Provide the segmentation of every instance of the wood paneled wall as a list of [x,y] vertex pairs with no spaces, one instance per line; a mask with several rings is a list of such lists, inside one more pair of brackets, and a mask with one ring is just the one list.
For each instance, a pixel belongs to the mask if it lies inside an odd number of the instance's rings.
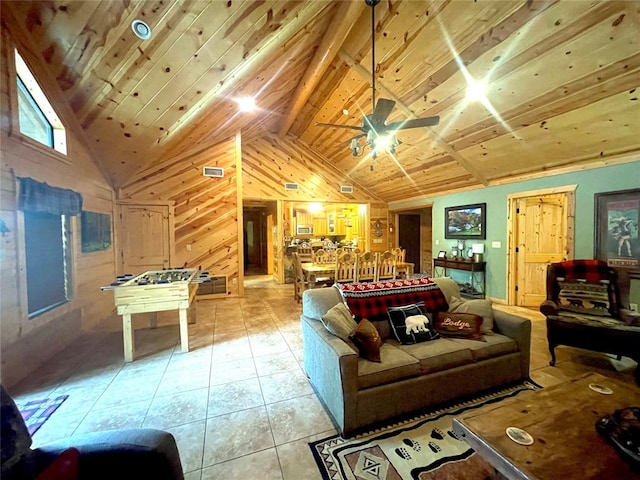
[[[238,294],[239,262],[241,239],[238,235],[238,223],[241,219],[242,206],[237,203],[238,187],[238,174],[237,165],[239,144],[235,135],[215,145],[163,161],[141,172],[134,181],[123,187],[118,194],[118,199],[143,200],[170,200],[175,202],[175,266],[185,266],[209,271],[211,275],[228,275],[231,294]],[[224,168],[224,178],[215,178],[202,176],[204,165]]]
[[15,109],[15,88],[16,82],[13,65],[13,39],[3,30],[1,59],[1,99],[0,103],[2,123],[0,130],[0,216],[8,230],[0,238],[1,245],[0,272],[1,338],[2,360],[1,379],[4,384],[11,385],[26,376],[84,332],[112,313],[114,309],[112,294],[100,291],[100,286],[111,284],[115,275],[113,246],[103,252],[81,253],[80,217],[73,217],[71,234],[72,256],[72,298],[70,302],[30,319],[27,315],[23,214],[17,209],[16,194],[17,186],[16,177],[29,177],[56,187],[71,189],[83,195],[83,209],[113,215],[113,192],[84,143],[64,118],[65,106],[56,103],[56,84],[44,75],[38,78],[67,129],[68,153],[66,157],[53,153],[36,142],[20,136]]
[[[289,135],[283,138],[265,131],[261,135],[243,139],[242,163],[243,167],[243,198],[273,200],[278,199],[289,200],[335,202],[342,203],[366,203],[376,198],[372,193],[336,169],[331,168],[331,162],[313,151],[303,142]],[[287,182],[299,183],[299,191],[286,191],[283,186]],[[340,185],[354,185],[354,194],[344,194],[340,192]]]

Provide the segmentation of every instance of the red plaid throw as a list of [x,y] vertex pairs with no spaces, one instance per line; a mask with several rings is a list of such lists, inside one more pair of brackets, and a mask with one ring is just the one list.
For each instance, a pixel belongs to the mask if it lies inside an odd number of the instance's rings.
[[605,261],[597,260],[571,260],[558,263],[554,265],[556,268],[556,277],[565,278],[565,280],[585,280],[588,282],[596,283],[602,279],[610,279],[610,268]]
[[446,311],[448,307],[445,296],[434,281],[426,277],[417,279],[388,281],[384,282],[372,282],[354,283],[337,285],[351,312],[355,315],[357,319],[366,318],[371,321],[388,319],[387,311],[389,307],[401,306],[420,302],[424,302],[425,310],[429,312]]

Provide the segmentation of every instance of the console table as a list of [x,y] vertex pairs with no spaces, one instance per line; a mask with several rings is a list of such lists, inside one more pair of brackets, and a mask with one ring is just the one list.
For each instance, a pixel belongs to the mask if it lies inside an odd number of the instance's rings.
[[465,283],[457,282],[460,286],[460,291],[461,295],[467,298],[485,298],[485,274],[486,262],[476,262],[460,259],[433,258],[433,277],[446,276],[450,276],[448,271],[453,270],[468,272],[469,282]]

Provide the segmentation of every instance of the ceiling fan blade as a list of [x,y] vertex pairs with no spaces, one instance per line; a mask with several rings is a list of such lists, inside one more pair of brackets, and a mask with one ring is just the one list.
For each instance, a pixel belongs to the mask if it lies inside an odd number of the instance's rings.
[[392,100],[384,98],[379,98],[375,107],[374,111],[372,115],[376,122],[383,123],[391,112],[396,102]]
[[315,126],[325,127],[342,128],[356,130],[360,131],[364,131],[363,127],[358,126],[344,125],[338,124],[320,123],[316,122]]
[[416,128],[423,127],[434,126],[439,124],[440,116],[431,116],[433,117],[418,118],[400,122],[396,122],[386,125],[385,130],[398,130]]

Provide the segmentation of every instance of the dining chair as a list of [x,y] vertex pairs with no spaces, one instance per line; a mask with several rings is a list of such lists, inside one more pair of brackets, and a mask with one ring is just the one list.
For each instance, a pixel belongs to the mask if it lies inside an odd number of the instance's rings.
[[356,281],[357,273],[357,257],[354,253],[346,252],[337,258],[334,279],[336,283],[350,283]]
[[375,253],[370,251],[359,255],[357,259],[357,275],[356,282],[371,282],[376,281],[379,258],[379,253]]
[[376,281],[393,280],[396,278],[396,259],[392,252],[387,250],[380,255],[380,260],[378,266],[378,277]]
[[297,253],[299,254],[301,262],[313,262],[313,250],[310,243],[305,242],[298,245],[297,249]]
[[325,264],[334,263],[336,260],[335,250],[326,249],[318,249],[313,252],[312,261],[315,263]]
[[396,262],[404,262],[406,257],[406,250],[398,247],[391,249],[391,252],[394,256],[396,258]]
[[294,299],[301,304],[302,294],[308,287],[308,282],[305,277],[303,272],[299,253],[295,252],[292,255],[293,259],[294,277]]

